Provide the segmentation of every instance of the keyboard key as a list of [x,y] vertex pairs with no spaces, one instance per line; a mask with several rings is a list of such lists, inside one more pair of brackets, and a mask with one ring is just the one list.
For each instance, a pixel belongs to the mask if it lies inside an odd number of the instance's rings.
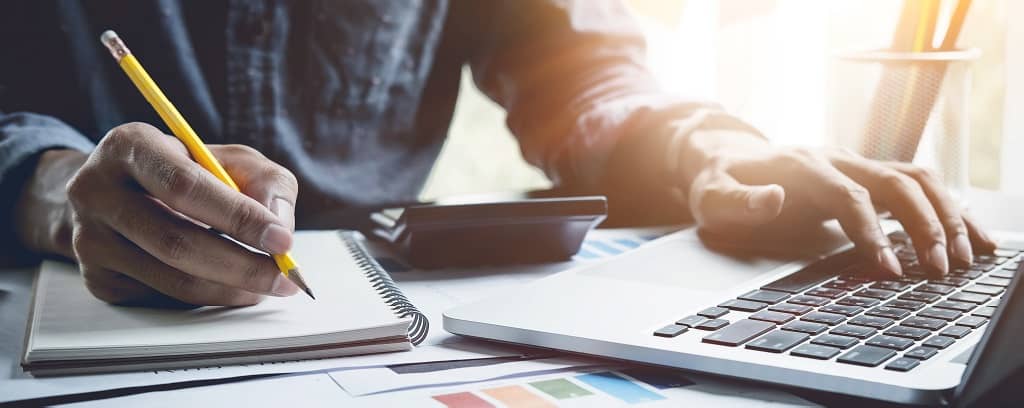
[[976,263],[969,266],[970,270],[981,272],[987,272],[992,270],[997,266],[993,264],[983,263]]
[[836,299],[845,296],[845,290],[838,289],[819,287],[806,292],[806,295],[824,297],[832,299]]
[[972,312],[972,315],[987,318],[991,318],[995,311],[995,307],[988,306],[982,307]]
[[888,299],[897,293],[892,291],[887,290],[875,289],[864,289],[854,294],[855,296],[871,298],[882,300]]
[[698,315],[709,318],[718,318],[726,315],[729,311],[728,309],[720,307],[709,307],[698,313]]
[[843,315],[831,313],[819,312],[811,312],[801,317],[801,320],[805,321],[828,324],[829,325],[835,325],[840,323],[844,321],[845,317]]
[[737,299],[733,299],[718,305],[718,307],[722,307],[728,309],[746,312],[753,312],[758,311],[768,306],[766,303]]
[[1015,270],[1000,269],[1002,270],[997,270],[990,273],[989,276],[991,277],[1007,279],[1012,279],[1015,275]]
[[864,326],[859,326],[844,324],[832,329],[829,333],[838,335],[856,337],[862,339],[870,337],[876,333],[876,329]]
[[988,295],[996,295],[1000,293],[1004,290],[1002,287],[986,285],[975,284],[964,288],[963,291],[966,292],[983,294]]
[[910,317],[900,323],[906,326],[927,329],[933,331],[945,326],[946,322],[944,320],[932,318],[914,316],[916,317]]
[[720,329],[730,324],[729,320],[719,319],[711,319],[703,322],[693,328],[701,330],[712,331]]
[[675,337],[681,334],[687,332],[688,328],[684,326],[673,324],[671,324],[654,331],[654,336],[670,338]]
[[929,283],[934,284],[938,284],[959,287],[963,286],[970,282],[970,279],[958,277],[948,276],[942,279],[937,279],[929,280]]
[[800,296],[795,296],[787,302],[796,304],[814,306],[820,306],[829,303],[829,299],[825,298],[813,296],[802,295]]
[[802,292],[815,286],[831,278],[835,272],[852,264],[856,261],[858,254],[850,250],[813,262],[807,266],[798,271],[762,287],[762,289],[779,291],[794,294]]
[[913,358],[923,360],[930,358],[936,354],[937,354],[938,350],[932,347],[918,346],[905,353],[903,357]]
[[961,326],[952,326],[945,329],[938,334],[942,336],[950,337],[958,339],[962,338],[970,333],[971,329],[967,327]]
[[968,327],[974,329],[978,328],[985,324],[989,320],[985,318],[977,316],[966,316],[955,323],[956,325]]
[[950,276],[951,275],[968,279],[976,279],[982,275],[982,271],[976,271],[968,269],[955,269],[950,272]]
[[782,303],[780,304],[772,305],[768,310],[779,312],[787,313],[796,315],[800,315],[804,314],[813,310],[810,306],[787,303]]
[[826,330],[828,326],[818,323],[799,321],[795,321],[785,325],[780,329],[786,330],[806,333],[814,335],[822,332]]
[[936,294],[921,292],[913,291],[911,292],[905,293],[899,296],[899,299],[923,302],[927,303],[931,303],[938,300],[942,297]]
[[932,307],[932,308],[925,309],[916,314],[919,316],[940,319],[948,321],[952,321],[958,319],[963,314],[954,310],[940,309]]
[[898,299],[889,302],[884,305],[888,307],[904,309],[914,311],[921,309],[925,304],[924,302],[905,300]]
[[847,280],[841,279],[837,279],[826,283],[823,285],[824,287],[838,289],[848,291],[854,290],[864,285],[863,283],[856,281]]
[[975,308],[977,305],[973,303],[967,302],[948,300],[938,302],[933,306],[936,308],[954,310],[960,312],[967,312]]
[[914,344],[914,341],[909,339],[898,337],[885,335],[883,334],[874,337],[868,340],[865,344],[897,350],[905,350]]
[[855,306],[850,306],[834,304],[830,304],[819,308],[819,311],[831,313],[836,313],[841,314],[847,316],[853,316],[858,314],[865,309]]
[[955,287],[947,285],[935,284],[926,283],[919,286],[915,288],[915,291],[945,295],[950,293],[954,291]]
[[1002,257],[994,255],[984,254],[975,255],[974,259],[975,263],[1001,264],[1006,262],[1009,259],[1006,257]]
[[871,288],[876,289],[888,290],[893,291],[902,291],[906,289],[911,286],[910,284],[898,281],[879,281],[872,285],[871,284]]
[[929,330],[898,325],[889,329],[884,332],[885,335],[900,337],[916,340],[922,340],[932,334]]
[[710,334],[702,339],[703,342],[733,347],[738,346],[746,342],[771,330],[775,325],[768,322],[746,319],[736,322]]
[[810,336],[805,333],[779,330],[775,330],[747,344],[745,347],[749,349],[776,353],[780,353],[785,351],[808,339]]
[[867,345],[860,345],[836,359],[839,362],[871,367],[875,367],[896,355],[895,351],[885,348]]
[[944,349],[955,342],[954,338],[943,336],[933,336],[927,340],[922,344],[925,346],[932,347],[940,349]]
[[884,306],[880,306],[869,310],[864,314],[870,316],[884,317],[894,319],[901,319],[906,316],[910,314],[909,310],[897,308],[892,308]]
[[1015,250],[1007,249],[996,249],[993,253],[993,255],[1000,257],[1011,258],[1019,254],[1019,251]]
[[1011,280],[1009,279],[989,276],[978,280],[977,283],[983,285],[997,286],[1005,288],[1010,285]]
[[770,322],[777,324],[782,324],[794,319],[796,317],[793,315],[788,313],[771,311],[769,310],[764,310],[753,314],[748,318],[752,319]]
[[983,294],[972,293],[958,292],[948,297],[947,300],[966,302],[980,304],[987,302],[991,297],[987,295]]
[[858,343],[857,338],[830,334],[824,334],[814,339],[811,343],[814,344],[822,345],[846,349]]
[[842,305],[854,306],[863,307],[870,307],[880,303],[877,299],[857,297],[853,296],[849,296],[839,300],[835,303]]
[[708,319],[702,316],[696,315],[685,317],[675,322],[675,324],[690,327],[695,327],[700,324],[708,320]]
[[865,316],[863,315],[852,318],[848,323],[854,325],[865,326],[877,329],[885,328],[893,324],[894,320],[892,319],[881,317]]
[[804,344],[793,350],[790,354],[796,356],[804,357],[822,360],[827,360],[838,354],[841,350],[833,347],[810,344]]
[[756,290],[740,296],[739,299],[747,300],[772,304],[777,303],[790,297],[788,293],[766,290]]
[[894,360],[885,366],[885,369],[890,370],[904,372],[908,371],[914,368],[920,364],[920,360],[912,358],[902,357]]

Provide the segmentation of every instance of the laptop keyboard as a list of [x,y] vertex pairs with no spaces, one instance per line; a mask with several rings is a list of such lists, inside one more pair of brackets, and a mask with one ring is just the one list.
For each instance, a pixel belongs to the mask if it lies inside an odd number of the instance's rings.
[[976,255],[973,264],[965,268],[953,268],[945,278],[928,279],[919,264],[908,236],[901,232],[889,235],[905,275],[895,280],[873,280],[865,278],[855,254],[852,250],[819,260],[796,272],[763,287],[681,319],[655,331],[654,336],[669,338],[701,334],[703,342],[726,347],[739,347],[769,353],[786,353],[797,358],[807,358],[870,367],[884,365],[885,369],[903,372],[909,371],[987,323],[992,316],[1003,292],[1010,283],[1021,261],[1021,250],[1000,248],[991,255]]

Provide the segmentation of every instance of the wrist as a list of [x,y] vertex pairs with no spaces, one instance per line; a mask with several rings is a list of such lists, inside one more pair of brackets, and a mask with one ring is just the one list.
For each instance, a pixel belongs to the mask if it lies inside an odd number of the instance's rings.
[[15,230],[20,243],[30,250],[40,253],[61,255],[70,258],[74,256],[71,247],[71,215],[66,190],[66,184],[86,160],[88,155],[78,151],[63,149],[54,149],[41,153],[29,180],[25,185],[19,196],[14,208]]

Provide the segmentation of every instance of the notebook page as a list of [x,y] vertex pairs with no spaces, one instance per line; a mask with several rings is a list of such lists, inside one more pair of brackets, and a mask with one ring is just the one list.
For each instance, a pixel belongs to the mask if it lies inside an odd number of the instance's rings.
[[331,333],[396,324],[400,321],[371,286],[335,230],[295,233],[293,253],[307,282],[318,297],[314,301],[301,293],[287,298],[267,297],[263,302],[254,306],[237,308],[207,307],[187,311],[111,306],[93,297],[82,284],[76,265],[47,261],[42,267],[34,317],[32,349],[102,348],[197,344],[283,338]]

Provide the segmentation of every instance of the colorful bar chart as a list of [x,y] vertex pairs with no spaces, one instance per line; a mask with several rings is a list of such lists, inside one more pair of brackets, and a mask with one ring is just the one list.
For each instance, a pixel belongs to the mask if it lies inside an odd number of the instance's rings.
[[435,395],[431,398],[449,408],[505,407],[510,408],[544,408],[555,407],[577,400],[582,403],[590,398],[601,401],[614,400],[624,404],[632,405],[664,400],[667,397],[658,391],[689,386],[695,383],[671,371],[655,369],[640,368],[620,371],[604,371],[571,375],[563,377],[529,381],[518,384],[507,384],[495,387],[483,386],[479,389]]

